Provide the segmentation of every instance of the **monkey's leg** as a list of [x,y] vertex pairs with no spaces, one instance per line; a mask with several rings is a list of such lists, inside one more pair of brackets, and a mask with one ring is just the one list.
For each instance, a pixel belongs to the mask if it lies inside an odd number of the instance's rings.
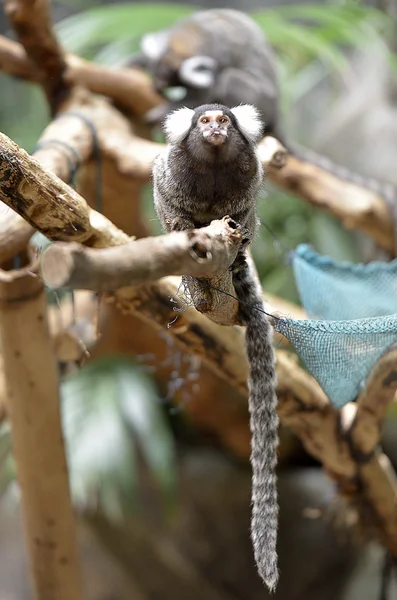
[[163,194],[156,190],[156,186],[155,185],[154,194],[154,206],[162,227],[163,231],[169,232],[176,231],[180,231],[194,229],[195,225],[190,214],[173,205]]
[[244,226],[239,225],[242,236],[242,242],[235,259],[229,269],[232,273],[236,273],[246,267],[246,250],[253,240],[259,227],[259,222],[256,211],[256,207],[247,214],[244,212],[233,215],[233,219],[238,223],[244,223]]

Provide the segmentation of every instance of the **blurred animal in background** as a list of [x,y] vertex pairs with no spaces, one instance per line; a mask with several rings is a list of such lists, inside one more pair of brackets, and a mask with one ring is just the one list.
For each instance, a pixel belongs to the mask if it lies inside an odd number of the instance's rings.
[[[282,138],[279,121],[279,94],[276,70],[276,62],[273,51],[260,27],[246,13],[229,9],[212,9],[197,12],[177,22],[168,29],[144,35],[141,41],[141,52],[132,58],[128,65],[144,68],[153,78],[153,82],[157,91],[168,98],[163,105],[154,109],[147,115],[148,121],[153,124],[162,122],[167,113],[171,110],[184,106],[191,108],[208,103],[218,103],[231,107],[242,103],[256,106],[265,125],[265,133],[274,135],[278,140]],[[182,96],[175,98],[175,92],[182,92]]]

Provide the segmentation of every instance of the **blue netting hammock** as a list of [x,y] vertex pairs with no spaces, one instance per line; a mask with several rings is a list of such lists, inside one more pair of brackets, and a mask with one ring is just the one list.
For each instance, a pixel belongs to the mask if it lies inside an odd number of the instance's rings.
[[302,304],[309,316],[310,320],[298,320],[286,318],[277,319],[274,323],[275,329],[289,339],[302,361],[321,386],[335,408],[340,408],[348,402],[355,400],[375,364],[390,345],[397,342],[397,260],[386,262],[375,261],[368,264],[356,264],[337,261],[320,255],[303,243],[293,253],[292,266]]

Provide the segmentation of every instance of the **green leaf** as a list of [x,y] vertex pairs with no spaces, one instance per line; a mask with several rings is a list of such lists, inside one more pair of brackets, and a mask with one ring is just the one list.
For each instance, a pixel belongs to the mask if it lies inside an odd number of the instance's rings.
[[138,448],[158,481],[167,501],[171,499],[175,488],[174,453],[173,439],[160,408],[158,396],[152,382],[134,363],[124,358],[110,357],[93,362],[83,368],[78,374],[68,378],[62,385],[62,414],[69,459],[73,500],[84,507],[98,503],[109,518],[116,519],[136,507],[138,474],[136,452]]
[[[292,58],[296,66],[302,66],[304,62],[316,56],[321,60],[337,69],[344,67],[346,62],[341,46],[364,47],[371,41],[382,43],[382,34],[387,25],[387,19],[382,12],[368,7],[360,6],[353,2],[347,2],[340,4],[304,4],[278,7],[277,9],[266,9],[253,12],[252,16],[265,32],[270,42],[283,55]],[[289,59],[283,58],[284,62]]]
[[0,497],[7,493],[12,483],[16,481],[16,470],[15,463],[12,452],[11,439],[11,428],[9,422],[3,422],[0,426]]
[[118,397],[117,382],[110,372],[97,364],[92,364],[67,380],[62,384],[62,414],[70,472],[72,495],[75,503],[84,507],[99,504],[107,516],[112,519],[119,519],[133,508],[136,495],[136,462],[134,452],[127,429],[118,408]]
[[59,22],[55,28],[62,43],[68,51],[84,55],[94,46],[115,42],[120,39],[127,40],[134,40],[146,33],[168,27],[178,19],[192,12],[194,8],[175,4],[167,4],[145,3],[129,5],[116,3],[108,6],[95,7],[66,18]]
[[317,251],[321,254],[330,256],[336,260],[342,260],[355,261],[359,260],[359,256],[354,244],[351,234],[345,230],[339,221],[335,218],[320,212],[314,216],[312,221],[313,233],[313,243]]
[[175,475],[174,466],[175,460],[173,439],[162,413],[159,409],[158,396],[151,380],[142,371],[138,372],[129,368],[124,368],[119,370],[117,377],[119,388],[121,394],[120,399],[123,414],[141,448],[148,463],[161,485],[167,497],[171,497],[175,487]]

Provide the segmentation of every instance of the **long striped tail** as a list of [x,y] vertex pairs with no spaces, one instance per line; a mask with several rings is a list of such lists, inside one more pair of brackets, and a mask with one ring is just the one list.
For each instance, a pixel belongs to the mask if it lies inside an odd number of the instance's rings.
[[279,575],[278,571],[277,540],[278,518],[277,484],[275,471],[277,462],[278,432],[279,419],[276,410],[277,406],[275,364],[275,356],[272,342],[273,331],[264,310],[262,297],[262,295],[247,264],[234,273],[233,281],[240,306],[239,310],[241,319],[246,326],[246,345],[250,369],[249,380],[249,402],[251,434],[252,496],[251,535],[255,558],[260,575],[271,592],[275,590]]

